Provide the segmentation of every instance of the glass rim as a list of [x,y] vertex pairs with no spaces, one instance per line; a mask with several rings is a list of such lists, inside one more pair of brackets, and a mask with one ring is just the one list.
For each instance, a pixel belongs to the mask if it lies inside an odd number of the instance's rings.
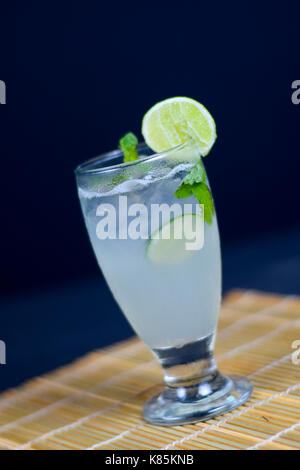
[[[115,171],[119,169],[123,169],[141,164],[147,161],[154,161],[158,159],[162,158],[169,153],[175,150],[176,151],[186,147],[188,145],[194,143],[194,139],[190,138],[183,143],[160,152],[155,152],[152,154],[136,160],[129,162],[123,162],[118,164],[105,166],[101,166],[97,168],[93,168],[89,169],[88,166],[95,164],[99,159],[99,165],[108,162],[117,158],[123,155],[123,151],[120,149],[113,150],[87,160],[77,166],[74,171],[77,176],[82,175],[91,175],[98,174],[111,171]],[[144,142],[142,142],[137,145],[137,150],[141,151],[145,149],[152,151],[152,149]]]

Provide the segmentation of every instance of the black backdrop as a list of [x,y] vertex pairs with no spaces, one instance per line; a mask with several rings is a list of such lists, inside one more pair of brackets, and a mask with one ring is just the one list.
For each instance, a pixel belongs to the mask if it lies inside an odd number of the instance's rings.
[[[300,107],[291,102],[292,81],[300,78],[299,61],[299,10],[294,2],[279,3],[271,2],[139,2],[81,2],[74,0],[70,2],[1,2],[0,55],[0,79],[7,83],[7,104],[0,107],[1,196],[1,258],[0,285],[6,301],[24,293],[33,293],[96,276],[100,284],[101,278],[86,235],[77,200],[73,169],[81,161],[116,147],[119,137],[130,130],[140,135],[141,118],[148,108],[158,101],[176,95],[188,96],[200,101],[210,110],[217,123],[218,139],[214,149],[205,161],[214,192],[223,244],[232,248],[245,240],[256,240],[263,235],[272,237],[274,233],[292,230],[299,224],[299,137]],[[86,349],[95,344],[96,340],[85,345]],[[283,243],[289,244],[288,236]]]
[[83,276],[97,271],[80,216],[72,169],[83,160],[116,147],[119,137],[129,129],[140,135],[141,119],[146,110],[158,100],[177,95],[190,96],[204,103],[214,116],[218,127],[218,140],[206,163],[214,191],[223,240],[248,236],[299,222],[299,178],[300,164],[298,140],[300,117],[300,107],[291,103],[291,82],[299,77],[299,19],[292,4],[280,8],[271,2],[194,2],[139,5],[92,2],[28,2],[18,4],[6,2],[1,6],[1,78],[7,84],[7,105],[0,108],[1,126],[1,216],[2,224],[1,289],[7,292]]

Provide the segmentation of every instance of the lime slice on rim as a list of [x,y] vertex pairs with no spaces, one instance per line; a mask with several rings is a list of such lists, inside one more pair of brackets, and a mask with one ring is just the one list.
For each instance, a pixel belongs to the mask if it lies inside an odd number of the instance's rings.
[[202,212],[195,214],[186,214],[173,219],[164,225],[152,235],[148,243],[146,251],[147,256],[152,262],[162,264],[175,264],[183,261],[192,255],[196,250],[200,250],[203,246],[204,242],[204,224],[203,209]]
[[192,99],[184,97],[175,97],[160,102],[153,106],[144,116],[142,126],[142,133],[147,145],[155,151],[160,152],[169,149],[185,142],[192,136],[198,144],[200,152],[204,156],[208,154],[216,139],[216,128],[214,120],[205,107],[200,103]]

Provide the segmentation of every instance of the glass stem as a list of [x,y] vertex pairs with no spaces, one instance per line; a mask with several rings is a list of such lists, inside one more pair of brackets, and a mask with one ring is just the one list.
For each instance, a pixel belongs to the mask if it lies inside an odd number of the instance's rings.
[[204,398],[209,396],[222,386],[223,392],[228,393],[232,388],[230,380],[224,377],[219,373],[213,353],[214,335],[209,336],[178,347],[173,347],[157,348],[153,350],[162,365],[164,373],[164,379],[167,386],[167,393],[175,394],[180,398],[184,400],[195,397]]

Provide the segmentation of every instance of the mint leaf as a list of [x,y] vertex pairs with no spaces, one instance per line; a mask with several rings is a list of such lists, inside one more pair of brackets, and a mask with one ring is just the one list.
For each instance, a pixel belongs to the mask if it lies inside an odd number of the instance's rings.
[[139,165],[139,169],[146,173],[146,172],[150,172],[152,169],[153,168],[151,164],[145,163],[140,163]]
[[197,199],[199,203],[204,205],[204,220],[209,224],[213,223],[212,222],[213,217],[214,213],[214,207],[211,192],[209,188],[206,183],[203,182],[191,185],[192,191],[192,192]]
[[133,133],[129,132],[122,137],[119,142],[119,148],[123,151],[124,155],[124,162],[129,162],[138,159],[138,153],[136,149],[137,143],[138,145],[138,140],[136,136]]
[[199,183],[206,180],[205,172],[201,159],[192,169],[189,173],[184,179],[183,182],[187,184],[192,185],[195,183]]
[[178,198],[184,198],[189,197],[192,193],[192,186],[183,182],[178,188],[175,192],[174,195]]
[[112,177],[111,183],[114,187],[115,186],[125,181],[131,177],[129,174],[123,173],[124,174],[120,174]]
[[178,198],[185,198],[191,196],[192,194],[195,196],[199,203],[204,205],[204,218],[207,223],[211,225],[214,213],[214,207],[211,192],[208,186],[205,182],[206,178],[205,171],[201,159],[192,169],[186,176],[181,184],[174,194]]

